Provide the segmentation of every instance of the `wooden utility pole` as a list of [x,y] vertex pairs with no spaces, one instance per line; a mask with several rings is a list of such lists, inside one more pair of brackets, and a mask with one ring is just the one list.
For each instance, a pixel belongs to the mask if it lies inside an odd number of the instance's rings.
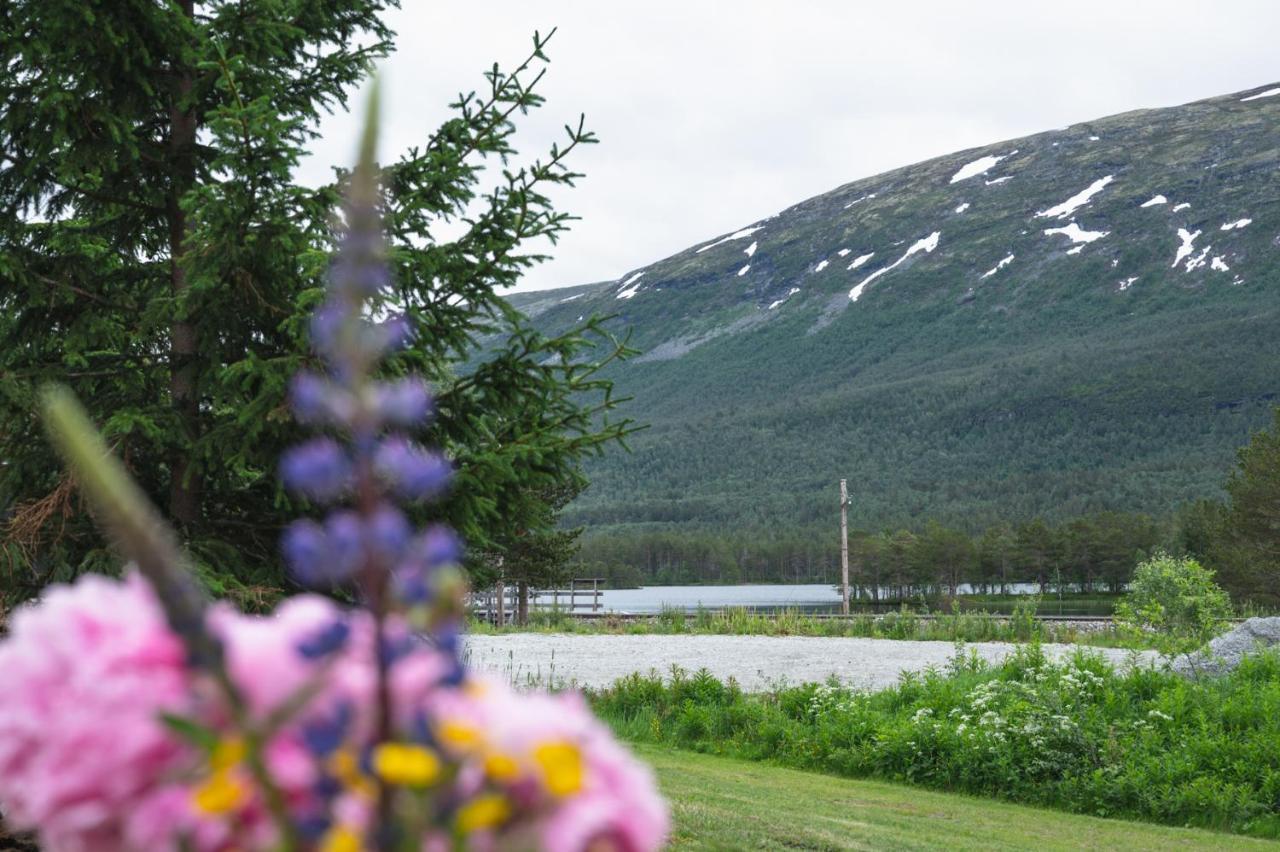
[[848,543],[847,516],[848,497],[847,490],[847,480],[841,478],[840,483],[841,569],[842,573],[841,593],[842,601],[842,615],[848,615],[850,610]]

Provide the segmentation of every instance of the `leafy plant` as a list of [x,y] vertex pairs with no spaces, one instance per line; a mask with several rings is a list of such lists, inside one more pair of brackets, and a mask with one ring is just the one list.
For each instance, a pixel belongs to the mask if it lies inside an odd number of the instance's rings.
[[1231,603],[1226,593],[1214,580],[1214,572],[1203,567],[1194,558],[1170,556],[1166,553],[1159,553],[1137,567],[1128,595],[1116,608],[1116,621],[1136,633],[1154,635],[1157,646],[1167,654],[1183,653],[1200,647],[1220,632],[1232,614]]
[[779,687],[755,696],[676,671],[670,677],[634,675],[589,695],[595,710],[622,736],[854,777],[871,777],[1048,806],[1085,813],[1280,837],[1280,807],[1275,796],[1275,779],[1280,769],[1280,657],[1270,652],[1247,657],[1237,670],[1221,678],[1192,682],[1163,669],[1137,665],[1120,670],[1084,651],[1055,661],[1037,644],[1029,644],[993,666],[961,647],[947,667],[905,676],[892,688],[868,693],[836,682]]

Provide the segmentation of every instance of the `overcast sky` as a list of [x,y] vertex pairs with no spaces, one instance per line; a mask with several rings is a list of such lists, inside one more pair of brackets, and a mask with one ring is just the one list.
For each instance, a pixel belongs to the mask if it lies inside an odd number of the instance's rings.
[[[397,54],[384,65],[383,159],[424,140],[447,115],[446,104],[460,91],[483,87],[482,71],[496,61],[510,67],[525,55],[534,29],[560,28],[548,49],[552,62],[542,88],[548,104],[522,123],[517,145],[529,157],[540,152],[581,112],[602,140],[573,161],[587,176],[577,188],[555,197],[562,208],[583,217],[554,250],[554,259],[531,272],[519,289],[536,289],[608,280],[848,182],[931,157],[1137,108],[1171,105],[1280,81],[1280,2],[1269,0],[1082,0],[1054,4],[1016,0],[842,0],[675,0],[480,0],[405,0],[390,21],[399,34]],[[326,177],[328,164],[350,162],[356,130],[352,115],[329,118],[301,177],[312,182]]]

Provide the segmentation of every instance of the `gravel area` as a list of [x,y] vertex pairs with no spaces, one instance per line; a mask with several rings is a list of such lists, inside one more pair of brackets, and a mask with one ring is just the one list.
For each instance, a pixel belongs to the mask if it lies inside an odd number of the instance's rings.
[[[712,635],[583,635],[527,633],[466,636],[466,651],[472,666],[498,674],[520,685],[529,683],[604,686],[632,672],[668,671],[673,664],[691,672],[705,667],[721,679],[734,676],[746,690],[758,690],[783,680],[791,684],[825,680],[831,674],[853,687],[878,688],[893,685],[901,672],[943,665],[954,655],[955,646],[947,642],[855,638]],[[975,643],[967,645],[989,661],[1000,660],[1018,646],[1008,643]],[[1116,649],[1092,649],[1117,664],[1127,662],[1131,652]],[[1044,645],[1046,652],[1055,657],[1070,653],[1074,645]],[[1139,656],[1144,662],[1155,659],[1152,651]]]

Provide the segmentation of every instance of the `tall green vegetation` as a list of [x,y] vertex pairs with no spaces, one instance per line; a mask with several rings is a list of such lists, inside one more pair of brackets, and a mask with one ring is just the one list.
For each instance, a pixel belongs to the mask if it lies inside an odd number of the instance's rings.
[[762,695],[745,695],[733,681],[721,682],[707,673],[673,672],[669,678],[636,674],[592,695],[594,709],[624,737],[856,777],[870,777],[1042,805],[1101,816],[1131,818],[1275,837],[1280,836],[1280,810],[1275,793],[1280,764],[1280,658],[1268,653],[1246,658],[1238,669],[1220,678],[1189,680],[1162,669],[1140,665],[1119,669],[1084,651],[1056,663],[1033,643],[993,666],[974,654],[958,653],[946,668],[906,675],[894,688],[870,693],[835,684],[782,685]]
[[1159,553],[1137,567],[1127,595],[1117,607],[1116,614],[1120,625],[1144,637],[1155,638],[1157,648],[1170,655],[1189,652],[1205,644],[1222,630],[1232,613],[1231,603],[1225,591],[1215,582],[1213,573],[1191,558],[1171,556],[1165,553]]
[[1225,485],[1227,502],[1203,501],[1185,507],[1179,518],[1179,544],[1217,572],[1220,581],[1236,599],[1269,606],[1280,604],[1280,408],[1276,408],[1271,429],[1255,432],[1248,445],[1239,450],[1237,464]]
[[[34,388],[51,379],[70,384],[150,496],[166,508],[216,589],[248,591],[283,583],[275,546],[279,527],[297,508],[279,487],[273,466],[287,438],[286,379],[311,360],[306,316],[321,298],[344,172],[327,186],[309,190],[291,177],[323,113],[344,108],[351,89],[392,46],[392,34],[379,18],[396,0],[309,4],[270,0],[86,3],[15,0],[0,10],[0,139],[0,506],[7,518],[1,543],[9,594],[26,595],[48,581],[111,565],[39,432],[32,413]],[[418,438],[445,448],[459,465],[457,495],[434,510],[479,547],[500,547],[497,529],[546,529],[545,490],[581,485],[580,457],[625,434],[628,424],[609,419],[614,402],[597,370],[627,351],[592,318],[544,336],[496,293],[514,283],[571,221],[548,200],[547,189],[574,183],[569,157],[594,137],[578,122],[541,158],[521,160],[514,146],[514,118],[544,103],[536,87],[546,65],[545,38],[535,35],[532,53],[511,71],[487,71],[482,90],[457,97],[451,118],[429,137],[382,166],[393,282],[382,311],[403,314],[408,345],[386,368],[392,375],[414,369],[436,383],[437,418]],[[466,223],[461,237],[441,242],[432,230],[441,220]]]
[[530,525],[505,530],[498,542],[501,549],[489,552],[482,561],[483,568],[473,571],[473,583],[483,587],[499,581],[516,586],[516,623],[523,625],[528,623],[531,592],[538,589],[557,588],[568,581],[575,567],[573,560],[579,552],[582,528],[561,528],[558,524],[560,510],[581,491],[581,484],[569,481],[566,485],[545,490],[537,496],[541,512]]
[[[1130,579],[1134,567],[1164,541],[1165,531],[1148,515],[1104,512],[1052,525],[1039,518],[1015,525],[996,524],[977,536],[933,522],[919,530],[851,531],[850,536],[851,581],[870,599],[953,595],[961,585],[997,593],[1016,583],[1037,583],[1043,591],[1120,592]],[[656,530],[587,532],[581,553],[585,562],[605,567],[631,565],[644,583],[837,582],[840,570],[838,528],[748,531],[734,536],[712,531]]]

